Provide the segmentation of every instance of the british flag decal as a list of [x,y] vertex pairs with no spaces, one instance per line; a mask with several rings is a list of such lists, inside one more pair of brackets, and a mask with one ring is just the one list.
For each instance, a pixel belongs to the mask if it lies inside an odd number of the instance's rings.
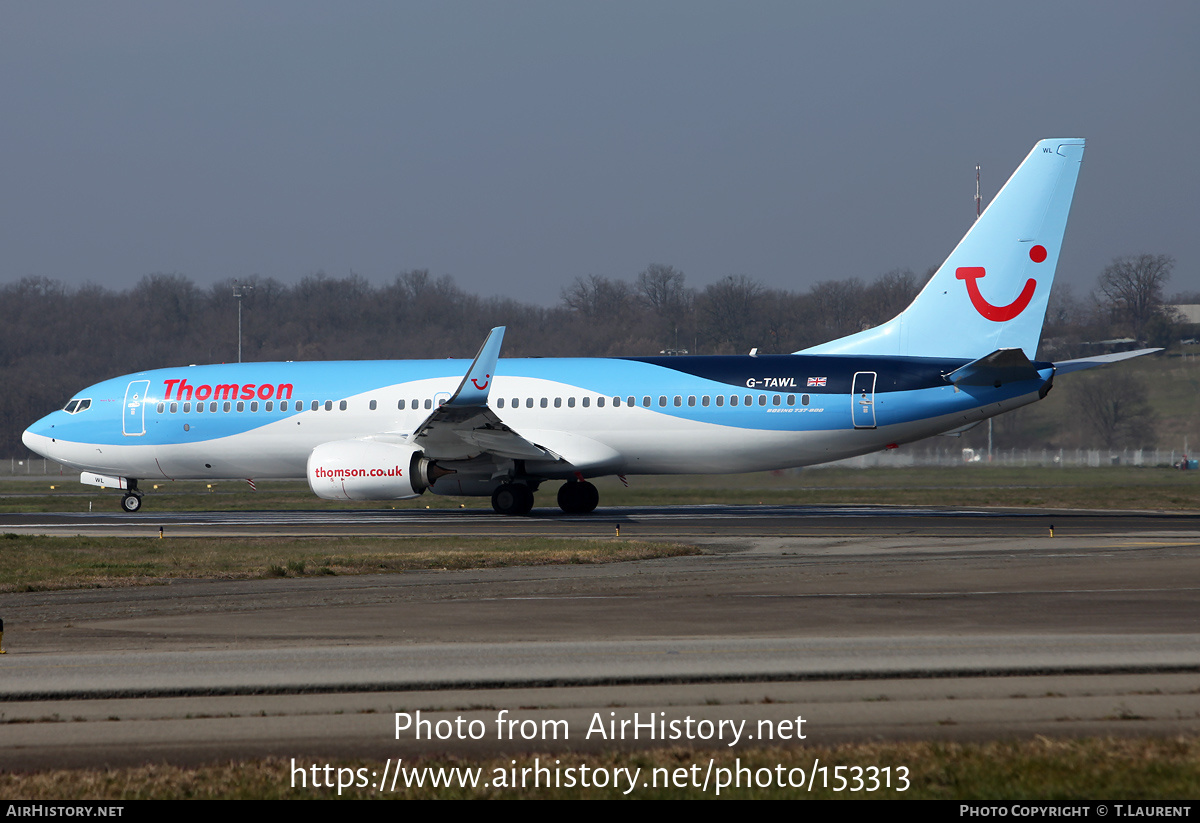
[[807,387],[825,387],[827,383],[827,377],[809,377],[807,380]]

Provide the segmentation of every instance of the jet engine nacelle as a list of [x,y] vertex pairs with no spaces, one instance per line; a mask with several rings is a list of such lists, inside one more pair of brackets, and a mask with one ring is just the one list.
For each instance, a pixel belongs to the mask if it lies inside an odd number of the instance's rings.
[[394,500],[420,496],[439,473],[437,467],[417,447],[373,441],[346,440],[322,444],[311,452],[307,465],[307,478],[311,489],[319,498],[335,500]]

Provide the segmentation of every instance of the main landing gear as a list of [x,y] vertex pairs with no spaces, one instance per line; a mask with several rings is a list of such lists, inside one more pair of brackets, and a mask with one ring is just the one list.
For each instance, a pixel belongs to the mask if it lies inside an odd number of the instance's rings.
[[[525,483],[509,482],[498,486],[492,495],[493,509],[500,514],[521,516],[529,514],[532,509],[534,501],[533,490]],[[588,481],[577,480],[564,483],[557,492],[557,502],[563,512],[569,514],[586,514],[595,510],[599,501],[598,489]]]
[[142,503],[142,494],[137,488],[137,480],[132,478],[129,482],[129,489],[124,496],[121,503],[123,510],[128,513],[134,513],[140,510]]
[[529,514],[533,507],[534,501],[534,494],[527,484],[520,483],[503,483],[492,493],[492,504],[495,511],[500,514],[521,516]]
[[560,508],[564,513],[573,514],[586,514],[595,510],[599,501],[598,491],[594,485],[587,481],[579,480],[565,483],[560,487],[557,496],[557,501]]

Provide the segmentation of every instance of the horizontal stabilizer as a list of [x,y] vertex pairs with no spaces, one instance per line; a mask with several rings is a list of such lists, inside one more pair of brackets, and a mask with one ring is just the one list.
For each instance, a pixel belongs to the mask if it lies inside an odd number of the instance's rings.
[[1008,383],[1039,379],[1038,371],[1020,348],[1009,348],[995,351],[946,375],[947,380],[957,386],[988,386],[997,387]]
[[1162,348],[1148,348],[1139,350],[1115,353],[1065,361],[1054,364],[1056,374],[1064,374],[1117,362],[1162,351]]

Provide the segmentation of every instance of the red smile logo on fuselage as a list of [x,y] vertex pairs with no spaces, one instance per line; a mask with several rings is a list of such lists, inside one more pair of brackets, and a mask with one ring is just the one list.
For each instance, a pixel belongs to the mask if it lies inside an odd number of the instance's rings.
[[[986,275],[985,267],[961,267],[956,270],[956,278],[965,281],[968,294],[975,309],[986,319],[996,322],[1002,322],[1010,320],[1021,314],[1029,304],[1036,289],[1037,281],[1031,278],[1027,280],[1020,294],[1009,304],[1002,306],[993,305],[983,297],[977,281]],[[1045,248],[1037,244],[1029,252],[1031,260],[1038,263],[1043,262],[1047,256]]]

